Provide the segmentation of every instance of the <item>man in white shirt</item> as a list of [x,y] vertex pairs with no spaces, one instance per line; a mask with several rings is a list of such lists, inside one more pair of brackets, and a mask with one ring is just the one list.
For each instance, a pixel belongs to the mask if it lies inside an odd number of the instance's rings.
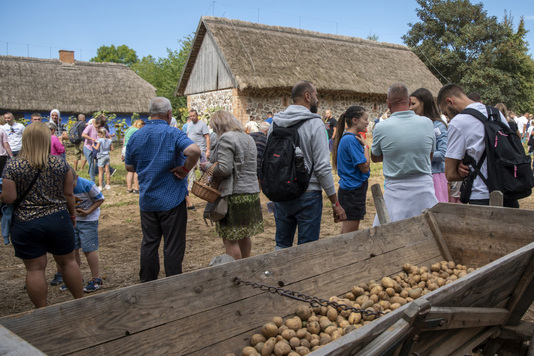
[[522,116],[515,119],[516,122],[518,127],[518,130],[521,136],[522,142],[526,142],[527,136],[527,131],[526,129],[528,122],[529,113],[527,112]]
[[[487,109],[482,103],[471,101],[459,85],[449,84],[441,88],[437,98],[437,102],[442,112],[451,119],[448,129],[448,144],[445,156],[445,173],[448,181],[462,181],[469,173],[469,167],[461,163],[466,152],[478,163],[485,149],[485,134],[484,125],[480,120],[473,116],[468,114],[460,114],[465,108],[472,108],[479,111],[487,118]],[[473,183],[469,204],[482,205],[489,205],[489,192],[488,188],[481,178],[477,175]],[[519,207],[517,200],[504,201],[503,205],[506,207]],[[480,170],[483,175],[487,177],[487,162],[484,160]],[[506,120],[501,113],[500,120],[508,125]]]
[[4,130],[7,134],[10,147],[14,157],[18,154],[22,147],[22,137],[25,126],[15,121],[13,114],[10,112],[6,112],[4,116],[6,123],[3,127]]

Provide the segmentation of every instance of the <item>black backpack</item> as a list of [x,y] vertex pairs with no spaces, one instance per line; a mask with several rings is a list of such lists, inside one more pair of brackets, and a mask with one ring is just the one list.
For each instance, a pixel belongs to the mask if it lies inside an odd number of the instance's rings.
[[273,129],[268,138],[261,164],[260,177],[262,191],[271,201],[278,202],[293,200],[299,197],[307,190],[313,169],[309,173],[304,162],[304,157],[299,146],[300,144],[298,129],[305,121],[301,121],[291,127],[281,127],[273,122]]
[[74,123],[70,130],[68,134],[69,141],[74,144],[76,144],[84,140],[81,136],[79,131],[80,125],[81,125],[85,123],[82,121],[76,121],[78,122]]
[[[478,110],[470,108],[463,110],[460,114],[468,114],[473,116],[480,120],[484,125],[485,135],[485,150],[480,159],[478,165],[472,158],[468,157],[472,162],[472,166],[475,170],[474,174],[480,176],[488,188],[489,192],[497,190],[502,192],[505,200],[517,200],[531,195],[534,179],[530,158],[525,152],[521,140],[514,131],[501,120],[499,110],[490,106],[486,106],[488,114],[488,119]],[[487,177],[483,176],[480,171],[481,163],[485,159],[487,159]]]

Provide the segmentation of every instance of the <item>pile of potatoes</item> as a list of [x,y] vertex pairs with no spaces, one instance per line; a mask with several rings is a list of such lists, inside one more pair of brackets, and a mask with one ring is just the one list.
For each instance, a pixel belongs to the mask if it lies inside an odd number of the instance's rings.
[[[306,305],[301,305],[296,308],[295,316],[289,318],[284,321],[282,317],[275,317],[269,322],[263,325],[261,334],[254,334],[250,339],[250,346],[245,347],[242,351],[242,356],[294,356],[305,355],[371,322],[380,315],[366,314],[329,306],[312,308]],[[404,271],[392,277],[385,277],[378,281],[372,281],[355,286],[341,298],[336,296],[331,297],[329,301],[363,310],[386,313],[394,310],[411,301],[444,285],[452,282],[475,270],[448,260],[432,264],[431,268],[413,266],[407,263],[403,267]]]

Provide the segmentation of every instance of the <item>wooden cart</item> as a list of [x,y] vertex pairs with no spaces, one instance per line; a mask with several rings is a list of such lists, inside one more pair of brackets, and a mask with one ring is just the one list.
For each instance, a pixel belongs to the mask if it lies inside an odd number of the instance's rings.
[[242,260],[100,294],[0,319],[0,324],[5,327],[0,334],[0,354],[19,354],[134,355],[142,354],[221,355],[231,352],[240,355],[250,336],[274,316],[288,316],[302,302],[240,284],[235,285],[234,278],[289,289],[322,298],[344,294],[355,284],[399,273],[405,263],[421,266],[452,258],[456,262],[481,269],[424,296],[321,348],[313,355],[413,355],[464,355],[482,343],[487,355],[498,350],[515,354],[532,335],[532,324],[520,320],[534,299],[533,271],[534,267],[534,211],[492,207],[439,204],[422,215],[404,220]]

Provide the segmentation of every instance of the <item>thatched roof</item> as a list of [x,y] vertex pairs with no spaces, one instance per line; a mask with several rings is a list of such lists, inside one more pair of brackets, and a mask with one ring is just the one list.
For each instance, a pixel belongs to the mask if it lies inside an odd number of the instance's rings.
[[42,59],[26,57],[0,56],[0,109],[14,111],[49,111],[54,108],[58,108],[61,112],[72,113],[88,113],[104,110],[114,113],[147,113],[150,100],[156,96],[155,88],[150,84],[138,76],[135,72],[125,65],[112,63],[97,63],[77,61],[73,64],[63,63],[57,59]]
[[313,81],[319,91],[338,91],[364,93],[385,94],[390,84],[401,83],[407,85],[410,91],[424,86],[436,95],[442,85],[439,81],[410,49],[405,46],[338,35],[327,34],[292,28],[266,25],[215,17],[202,17],[200,21],[188,60],[176,89],[175,95],[184,95],[188,81],[193,70],[197,56],[203,41],[210,37],[216,45],[216,50],[230,75],[235,87],[240,89],[291,88],[298,80],[305,79]]

